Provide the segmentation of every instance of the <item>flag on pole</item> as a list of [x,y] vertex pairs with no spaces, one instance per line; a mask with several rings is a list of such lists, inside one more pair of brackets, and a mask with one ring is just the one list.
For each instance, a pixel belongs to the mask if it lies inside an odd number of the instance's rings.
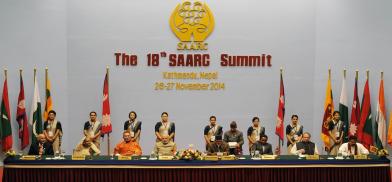
[[328,81],[327,83],[326,94],[324,105],[324,114],[322,123],[321,138],[324,144],[326,150],[329,151],[331,146],[329,135],[329,128],[328,126],[329,122],[332,118],[332,114],[334,111],[333,96],[331,86],[331,70],[329,70]]
[[42,118],[41,103],[39,93],[38,85],[36,75],[34,72],[34,91],[32,104],[30,118],[30,123],[32,126],[32,143],[35,143],[37,140],[37,135],[43,133]]
[[382,149],[386,147],[386,118],[384,92],[384,88],[383,79],[381,75],[381,79],[379,89],[379,97],[377,107],[377,111],[375,127],[375,131],[377,131],[376,138],[376,146],[378,149]]
[[10,120],[11,120],[10,116],[10,109],[8,95],[8,91],[7,76],[6,72],[7,72],[5,69],[5,78],[4,82],[2,99],[1,106],[1,119],[0,117],[1,125],[1,139],[3,151],[6,152],[12,148],[13,141],[12,138],[12,132]]
[[355,83],[354,87],[354,91],[353,102],[351,112],[351,117],[349,131],[349,135],[352,136],[357,136],[359,124],[360,116],[361,112],[360,111],[360,103],[358,95],[358,84],[357,86],[358,78],[358,71],[356,71]]
[[346,82],[346,70],[344,70],[344,74],[342,84],[342,88],[339,103],[339,110],[341,118],[341,120],[346,127],[344,127],[343,140],[345,142],[349,141],[348,140],[348,119],[348,104],[347,99]]
[[284,134],[284,124],[285,106],[285,99],[284,86],[283,81],[282,70],[281,68],[280,77],[280,93],[278,110],[276,127],[275,134],[279,137],[279,141],[283,142],[281,143],[283,146]]
[[18,132],[20,140],[21,140],[21,148],[22,150],[29,145],[29,135],[28,124],[27,115],[25,107],[24,85],[23,83],[22,72],[20,69],[20,89],[18,99],[18,104],[17,108],[16,119],[18,123],[19,127],[19,132]]
[[109,93],[109,85],[108,70],[105,76],[103,91],[103,99],[102,118],[102,122],[103,122],[101,131],[103,135],[104,134],[109,133],[112,131],[112,128],[110,116],[110,112]]
[[46,122],[48,118],[48,115],[49,111],[53,110],[52,99],[50,89],[51,91],[51,85],[48,75],[48,70],[46,67],[45,81],[46,93],[45,91],[46,100],[45,105],[45,109],[43,117],[44,121]]
[[358,139],[368,150],[372,144],[373,146],[373,128],[372,124],[371,105],[370,98],[369,79],[367,78],[364,89],[362,101],[362,106],[361,111],[360,122],[358,130]]

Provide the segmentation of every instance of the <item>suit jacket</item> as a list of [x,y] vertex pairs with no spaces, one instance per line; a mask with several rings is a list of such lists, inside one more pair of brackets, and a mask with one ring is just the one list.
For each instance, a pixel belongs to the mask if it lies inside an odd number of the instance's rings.
[[[47,142],[43,144],[43,148],[44,150],[43,155],[54,155],[54,153],[52,145],[50,142]],[[39,155],[39,142],[37,142],[33,144],[32,143],[29,150],[28,155]]]
[[263,145],[259,142],[255,143],[252,147],[252,150],[258,150],[260,155],[267,154],[272,155],[273,153],[272,149],[272,145],[268,143],[267,143]]
[[226,152],[226,154],[229,150],[229,147],[227,143],[223,141],[222,142],[220,146],[219,146],[215,143],[217,142],[212,142],[208,150],[208,153],[213,154],[213,153],[222,152]]

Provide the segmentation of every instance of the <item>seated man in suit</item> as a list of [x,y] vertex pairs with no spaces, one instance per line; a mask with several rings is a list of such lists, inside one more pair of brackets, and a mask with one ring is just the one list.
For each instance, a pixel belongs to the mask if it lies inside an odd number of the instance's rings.
[[317,147],[314,143],[310,141],[311,136],[310,133],[306,132],[304,132],[302,137],[302,141],[301,142],[297,142],[292,148],[290,152],[294,155],[319,155],[319,153]]
[[229,151],[229,147],[227,143],[223,141],[222,140],[222,136],[219,135],[215,137],[215,141],[211,143],[209,148],[208,149],[208,154],[211,155],[218,155],[216,154],[221,153],[226,156]]
[[342,153],[343,156],[362,155],[368,155],[369,153],[369,152],[361,143],[357,143],[357,137],[355,136],[349,136],[349,140],[348,142],[341,145],[338,151],[338,153]]
[[125,130],[123,133],[123,141],[117,144],[114,150],[114,154],[117,155],[117,154],[127,156],[140,156],[142,153],[141,147],[139,145],[135,140],[135,136],[134,134],[132,138],[131,136],[131,132],[129,130]]
[[45,135],[43,134],[39,134],[37,137],[37,142],[32,144],[31,145],[29,150],[28,155],[54,155],[54,153],[53,148],[51,143],[47,141]]
[[266,154],[271,155],[273,155],[272,146],[271,144],[267,143],[268,139],[268,136],[263,134],[261,134],[260,137],[259,141],[258,141],[251,147],[251,151],[259,151],[259,154],[262,155]]
[[229,153],[235,155],[241,155],[242,151],[242,146],[244,142],[243,135],[243,133],[237,129],[237,125],[235,121],[232,121],[230,125],[230,130],[225,132],[223,140],[229,145]]
[[85,137],[85,138],[82,143],[80,143],[77,145],[73,155],[89,156],[92,155],[99,155],[100,153],[100,151],[92,141],[93,140],[89,137]]
[[162,135],[161,138],[163,140],[156,142],[154,149],[154,153],[160,156],[174,156],[176,153],[176,144],[172,141],[170,139],[169,135]]

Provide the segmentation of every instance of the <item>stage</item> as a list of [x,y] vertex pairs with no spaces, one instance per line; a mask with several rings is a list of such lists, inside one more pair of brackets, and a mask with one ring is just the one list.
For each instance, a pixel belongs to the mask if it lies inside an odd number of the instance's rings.
[[112,159],[108,156],[101,156],[81,161],[79,160],[70,160],[70,156],[66,156],[66,160],[19,160],[18,157],[12,158],[7,158],[4,162],[4,172],[3,181],[55,181],[57,182],[66,181],[165,181],[181,182],[188,181],[280,181],[345,181],[390,181],[390,161],[387,159],[381,159],[376,156],[370,156],[371,159],[365,160],[359,160],[347,159],[343,160],[327,159],[328,156],[321,156],[321,160],[311,160],[299,159],[295,156],[280,156],[275,160],[251,160],[248,155],[242,160],[215,161],[195,160],[186,161],[184,160],[172,160],[168,161],[154,160],[122,160]]

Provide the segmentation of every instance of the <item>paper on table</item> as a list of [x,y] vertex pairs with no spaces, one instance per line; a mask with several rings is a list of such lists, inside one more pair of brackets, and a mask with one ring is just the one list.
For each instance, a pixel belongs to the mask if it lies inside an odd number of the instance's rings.
[[229,147],[231,148],[235,148],[237,144],[237,142],[228,142]]

